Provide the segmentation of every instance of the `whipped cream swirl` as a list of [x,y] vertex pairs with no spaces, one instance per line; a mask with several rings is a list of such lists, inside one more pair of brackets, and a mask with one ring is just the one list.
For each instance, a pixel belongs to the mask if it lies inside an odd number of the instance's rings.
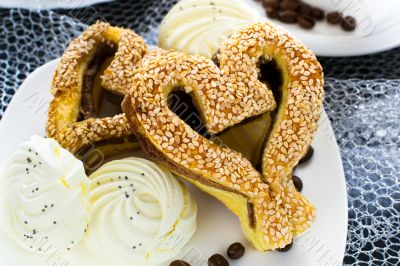
[[75,158],[71,153],[64,149],[53,139],[32,136],[30,140],[20,145],[16,152],[12,154],[6,166],[4,175],[2,176],[0,192],[1,208],[1,219],[5,232],[17,243],[28,250],[41,253],[44,245],[62,251],[70,248],[84,237],[89,218],[89,211],[88,190],[90,186],[90,181],[86,176],[82,162]]
[[171,49],[196,55],[202,55],[210,57],[218,50],[222,42],[228,38],[234,31],[250,23],[260,21],[262,16],[253,8],[239,0],[182,0],[177,3],[163,19],[160,29],[159,38],[159,47],[166,49]]
[[136,158],[129,158],[121,160],[115,160],[104,165],[90,176],[92,183],[90,198],[92,204],[91,219],[88,229],[86,240],[87,245],[97,254],[117,265],[164,265],[179,254],[180,250],[186,245],[196,230],[196,220],[197,208],[195,203],[191,198],[188,191],[184,185],[175,179],[171,172],[147,160]]

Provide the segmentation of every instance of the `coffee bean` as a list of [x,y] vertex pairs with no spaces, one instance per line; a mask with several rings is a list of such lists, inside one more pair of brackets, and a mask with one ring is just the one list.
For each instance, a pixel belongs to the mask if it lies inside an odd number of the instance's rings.
[[354,31],[356,29],[357,23],[355,18],[351,16],[347,16],[343,18],[341,22],[341,27],[346,31]]
[[298,13],[294,11],[288,10],[287,11],[283,11],[279,12],[278,19],[283,22],[288,24],[292,24],[297,22],[297,19]]
[[269,7],[264,8],[266,9],[266,13],[269,18],[274,19],[278,18],[278,16],[279,12],[277,8]]
[[293,242],[287,245],[283,248],[279,249],[276,250],[279,252],[287,252],[292,248],[293,244]]
[[302,28],[307,29],[312,29],[315,25],[316,24],[315,20],[310,17],[302,15],[299,15],[297,19],[297,21]]
[[176,260],[172,262],[171,262],[170,266],[190,266],[190,264],[182,260]]
[[245,248],[241,243],[237,242],[229,246],[229,247],[227,251],[227,256],[232,259],[236,260],[239,259],[243,256],[245,252]]
[[306,154],[300,159],[299,164],[305,163],[307,162],[313,157],[314,151],[313,147],[310,145],[308,149]]
[[311,15],[314,19],[319,21],[324,19],[325,15],[324,11],[322,9],[314,7],[313,9],[312,7],[312,11]]
[[263,0],[263,6],[266,7],[278,8],[280,4],[280,1],[278,0]]
[[340,13],[338,12],[332,12],[328,13],[326,18],[327,18],[328,23],[333,24],[335,25],[340,23],[342,21],[342,17]]
[[298,192],[301,192],[303,188],[303,183],[301,179],[297,176],[293,175],[292,178],[293,183],[295,187]]
[[218,254],[213,254],[208,260],[208,266],[229,266],[229,264],[228,262],[222,255]]
[[288,10],[296,11],[300,6],[300,2],[299,1],[289,0],[285,0],[281,2],[280,5],[281,10],[285,11]]
[[306,16],[312,16],[312,7],[309,5],[305,3],[301,3],[300,7],[298,11],[299,11],[299,14]]

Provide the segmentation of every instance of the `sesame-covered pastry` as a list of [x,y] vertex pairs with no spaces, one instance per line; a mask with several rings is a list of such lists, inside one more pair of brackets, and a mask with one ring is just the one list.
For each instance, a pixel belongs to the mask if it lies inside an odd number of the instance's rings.
[[[193,184],[221,201],[239,217],[244,233],[257,249],[261,251],[282,248],[293,241],[293,237],[302,233],[310,227],[315,218],[315,209],[309,201],[296,190],[291,178],[292,171],[307,150],[316,130],[323,102],[323,76],[322,69],[314,54],[282,29],[278,29],[266,23],[258,23],[246,27],[232,35],[220,48],[215,64],[207,58],[186,55],[178,52],[166,51],[158,51],[157,55],[143,61],[141,69],[133,78],[133,86],[122,103],[122,107],[132,128],[145,151],[149,153],[154,159]],[[205,138],[185,123],[168,106],[168,95],[178,87],[191,95],[208,133],[215,134],[256,115],[272,111],[277,106],[271,128],[266,137],[260,173],[242,154],[227,147],[217,145],[215,140]],[[281,72],[278,82],[268,83],[261,74],[265,71],[267,63],[273,61]],[[276,94],[274,101],[271,90]]]
[[[102,113],[100,100],[106,95],[118,102],[126,92],[126,87],[136,65],[147,51],[146,46],[143,39],[130,30],[110,26],[106,23],[99,22],[91,26],[79,37],[72,41],[62,57],[54,75],[51,92],[54,98],[50,104],[48,116],[47,135],[54,138],[65,148],[76,154],[82,148],[93,146],[97,143],[109,144],[116,144],[126,149],[132,146],[128,138],[132,133],[125,116],[120,109],[119,103],[115,108],[117,114],[108,117]],[[120,69],[114,71],[110,74],[111,69]]]

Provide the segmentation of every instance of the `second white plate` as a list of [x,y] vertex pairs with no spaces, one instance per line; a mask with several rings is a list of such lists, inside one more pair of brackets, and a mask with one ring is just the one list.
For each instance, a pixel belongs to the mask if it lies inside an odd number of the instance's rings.
[[398,13],[400,9],[400,1],[396,0],[387,0],[383,1],[369,0],[342,0],[338,1],[326,0],[320,1],[312,0],[307,0],[329,11],[343,10],[343,14],[355,16],[358,22],[358,26],[356,32],[345,32],[338,26],[333,26],[326,22],[320,22],[311,30],[305,30],[296,25],[286,24],[282,23],[277,20],[272,20],[266,17],[264,8],[262,6],[260,1],[248,0],[242,0],[256,8],[262,15],[266,19],[273,23],[284,27],[305,44],[319,56],[354,56],[375,53],[387,50],[396,47],[400,45],[400,17]]

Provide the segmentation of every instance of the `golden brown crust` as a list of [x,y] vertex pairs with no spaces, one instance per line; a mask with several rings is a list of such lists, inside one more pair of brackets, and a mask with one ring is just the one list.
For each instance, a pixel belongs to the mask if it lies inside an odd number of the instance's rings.
[[[177,52],[157,51],[158,55],[142,61],[142,67],[133,79],[133,86],[123,103],[123,109],[137,136],[143,143],[145,150],[151,154],[161,163],[170,167],[175,171],[222,201],[228,206],[241,205],[238,209],[247,211],[237,211],[246,235],[258,250],[267,250],[282,247],[291,242],[293,237],[305,231],[312,223],[315,218],[315,209],[301,194],[296,191],[289,177],[293,167],[305,152],[313,136],[322,106],[323,92],[323,82],[322,69],[313,53],[286,33],[267,24],[258,23],[249,26],[231,36],[226,43],[222,45],[219,56],[220,70],[211,61],[203,57],[187,56]],[[208,129],[212,133],[218,132],[246,118],[271,110],[274,106],[272,94],[257,78],[257,62],[261,56],[276,60],[286,70],[282,101],[264,155],[263,171],[262,175],[254,169],[250,162],[239,153],[228,148],[223,148],[196,133],[168,108],[166,99],[170,91],[177,86],[184,86],[186,91],[193,93],[199,110]],[[248,206],[253,206],[255,228],[250,227],[252,222],[247,210]],[[212,186],[213,192],[206,189]],[[228,195],[225,191],[233,192]],[[221,192],[215,192],[215,188]]]
[[[232,61],[226,60],[226,64],[222,62],[219,69],[212,61],[204,57],[189,56],[183,53],[167,51],[162,49],[157,49],[150,52],[145,56],[141,62],[140,71],[135,72],[137,76],[150,74],[153,77],[148,79],[151,87],[153,81],[156,83],[160,80],[166,80],[170,82],[168,88],[162,93],[167,94],[173,89],[182,85],[187,93],[192,94],[196,105],[199,108],[206,128],[211,134],[220,132],[229,127],[242,121],[250,116],[259,114],[273,110],[276,106],[272,93],[262,82],[258,81],[256,70],[250,71],[242,66],[240,62],[253,53],[252,47],[245,47],[248,49],[243,49],[240,55]],[[245,87],[245,81],[253,85]],[[181,61],[186,61],[186,64],[178,65]],[[168,61],[166,58],[170,59],[171,55],[175,59]],[[167,71],[169,76],[163,76]],[[149,66],[157,66],[150,69]],[[161,76],[157,76],[158,72]]]
[[[194,171],[188,168],[183,169],[179,164],[161,152],[160,152],[155,148],[150,139],[146,137],[146,133],[140,125],[135,131],[135,135],[139,140],[142,150],[152,157],[154,161],[164,164],[170,171],[174,172],[179,173],[192,179],[197,180],[205,185],[214,187],[219,189],[223,189],[228,191],[233,192],[246,196],[246,195],[229,188],[220,185],[210,180],[204,179],[201,175]],[[126,116],[131,118],[129,120],[132,125],[135,129],[139,122],[136,118],[136,114],[131,107],[132,105],[130,97],[125,97],[122,103],[123,110],[126,110]]]
[[[122,66],[131,69],[135,66],[147,50],[146,46],[143,39],[130,30],[125,30],[121,28],[112,27],[106,23],[99,22],[91,26],[79,37],[72,41],[62,57],[53,77],[51,92],[54,98],[50,104],[47,127],[47,135],[54,138],[64,147],[72,152],[76,152],[80,148],[88,143],[92,143],[106,139],[122,137],[132,134],[128,123],[124,114],[115,115],[114,117],[98,118],[94,118],[77,122],[79,116],[82,93],[83,76],[91,60],[95,55],[96,48],[99,44],[105,43],[119,47],[111,64],[110,69],[118,68]],[[103,85],[106,89],[119,94],[126,93],[120,83],[118,88],[111,86],[109,81],[110,77],[106,76],[103,81]],[[125,80],[125,84],[129,81]]]

